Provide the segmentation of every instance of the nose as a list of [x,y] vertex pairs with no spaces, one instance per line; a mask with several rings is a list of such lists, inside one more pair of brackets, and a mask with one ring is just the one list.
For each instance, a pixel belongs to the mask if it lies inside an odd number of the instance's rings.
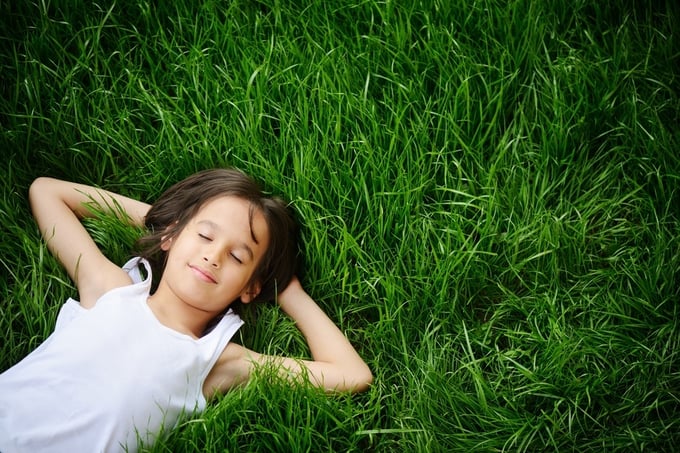
[[219,260],[216,254],[211,252],[206,252],[204,255],[203,260],[209,265],[214,268],[219,268],[220,265]]

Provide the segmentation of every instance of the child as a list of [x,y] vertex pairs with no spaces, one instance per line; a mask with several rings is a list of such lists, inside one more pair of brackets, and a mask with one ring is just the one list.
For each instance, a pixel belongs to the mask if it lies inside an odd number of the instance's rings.
[[[153,206],[94,187],[41,177],[30,186],[29,197],[34,216],[51,252],[57,257],[77,286],[80,302],[69,298],[59,313],[54,333],[25,359],[0,375],[0,451],[7,453],[18,451],[135,451],[139,440],[149,445],[163,431],[171,429],[182,414],[203,410],[209,398],[246,382],[258,365],[274,366],[282,376],[293,381],[304,379],[329,391],[364,391],[373,380],[370,370],[345,337],[302,288],[294,273],[295,258],[294,225],[285,205],[278,199],[264,197],[255,182],[235,169],[216,169],[197,173],[167,190]],[[275,299],[306,337],[313,359],[308,361],[260,354],[230,341],[243,322],[229,305]],[[121,268],[105,258],[78,219],[93,215],[87,205],[93,203],[149,229],[149,235],[140,241],[142,252]]]

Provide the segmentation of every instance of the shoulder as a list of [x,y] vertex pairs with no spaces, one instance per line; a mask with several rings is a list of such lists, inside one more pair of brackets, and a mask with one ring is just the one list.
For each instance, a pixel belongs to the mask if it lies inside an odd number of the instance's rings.
[[224,393],[238,386],[246,383],[249,379],[251,375],[254,361],[259,354],[231,341],[224,349],[213,367],[206,378],[203,388],[203,393],[208,399],[217,393]]
[[99,272],[90,274],[88,278],[83,280],[79,285],[79,296],[81,305],[86,308],[90,308],[94,306],[99,298],[106,293],[116,288],[132,284],[132,280],[126,272],[112,264],[109,266],[101,266]]
[[[80,304],[85,308],[92,308],[102,296],[114,289],[126,286],[143,281],[150,281],[151,277],[149,268],[146,262],[138,258],[134,258],[128,261],[125,265],[121,267],[105,258],[98,263],[97,269],[87,274],[88,278],[83,280],[79,286],[79,292]],[[142,275],[139,265],[144,265],[147,276]]]

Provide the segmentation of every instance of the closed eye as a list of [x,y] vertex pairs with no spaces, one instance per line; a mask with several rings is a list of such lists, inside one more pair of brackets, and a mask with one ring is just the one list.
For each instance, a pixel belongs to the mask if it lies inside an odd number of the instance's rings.
[[206,240],[207,241],[212,241],[212,237],[211,239],[210,237],[200,233],[197,235],[202,239]]
[[243,262],[239,257],[232,253],[231,252],[231,257],[235,259],[239,264],[243,264]]

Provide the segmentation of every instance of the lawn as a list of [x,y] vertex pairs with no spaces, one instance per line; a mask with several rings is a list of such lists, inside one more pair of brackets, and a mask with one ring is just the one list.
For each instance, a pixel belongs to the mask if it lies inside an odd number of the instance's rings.
[[[359,350],[374,372],[375,382],[366,394],[327,396],[307,386],[289,387],[263,374],[247,386],[223,396],[198,418],[185,420],[149,451],[324,451],[328,452],[671,451],[680,443],[680,78],[680,14],[676,2],[594,1],[353,0],[294,2],[263,0],[149,2],[138,0],[93,3],[77,0],[0,2],[0,234],[0,331],[0,370],[17,362],[50,334],[60,304],[76,290],[41,240],[27,204],[27,187],[36,176],[47,175],[100,186],[149,202],[182,177],[208,167],[235,166],[254,176],[267,191],[288,199],[302,226],[303,284]],[[273,303],[251,311],[237,341],[259,351],[308,357],[303,337]],[[108,217],[86,223],[104,251],[122,264],[138,233]]]

